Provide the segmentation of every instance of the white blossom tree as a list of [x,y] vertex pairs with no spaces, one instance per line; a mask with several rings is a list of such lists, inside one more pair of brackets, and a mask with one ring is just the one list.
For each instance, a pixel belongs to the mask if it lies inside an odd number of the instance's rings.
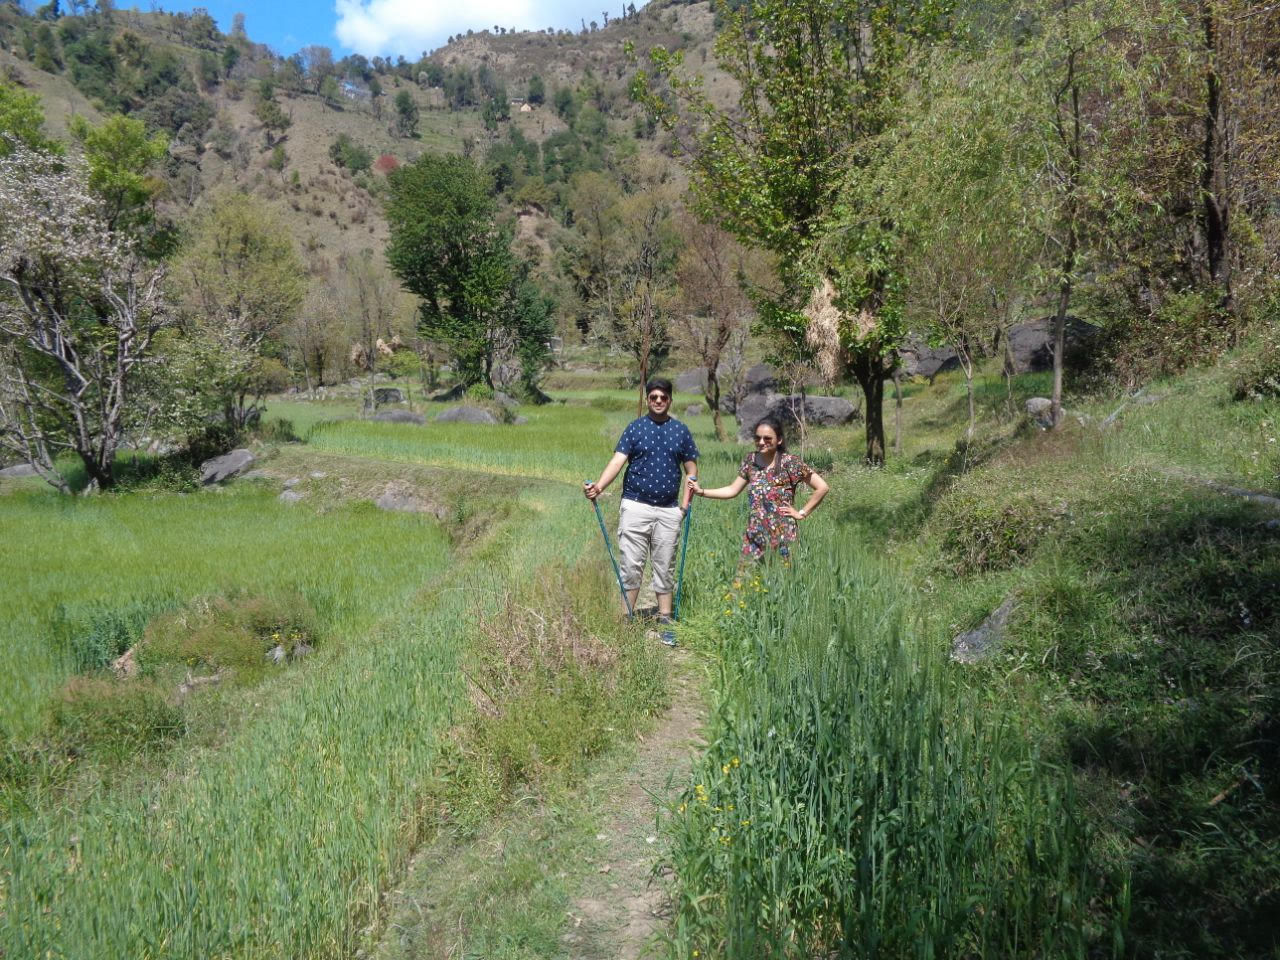
[[135,386],[141,366],[153,361],[154,337],[174,321],[162,291],[163,267],[142,259],[129,239],[109,229],[101,201],[90,191],[85,170],[77,163],[20,146],[0,159],[0,447],[26,460],[51,486],[70,493],[67,481],[56,468],[56,457],[69,450],[81,459],[89,479],[89,489],[107,489],[115,485],[114,463],[130,417],[137,413],[141,402]]

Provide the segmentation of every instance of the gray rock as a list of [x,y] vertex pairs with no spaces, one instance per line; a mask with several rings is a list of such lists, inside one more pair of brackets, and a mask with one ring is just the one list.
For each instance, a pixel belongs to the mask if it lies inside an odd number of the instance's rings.
[[313,480],[322,480],[327,478],[327,473],[320,471],[314,471],[309,474],[309,477]]
[[940,373],[959,368],[958,354],[950,347],[932,347],[921,340],[913,338],[907,341],[899,351],[902,372],[909,377],[919,376],[931,379]]
[[1026,401],[1025,406],[1028,417],[1041,429],[1049,429],[1053,427],[1052,410],[1052,402],[1049,398],[1033,397]]
[[495,424],[499,422],[497,417],[487,410],[476,407],[465,405],[451,408],[443,412],[436,417],[436,422],[461,422],[475,424]]
[[259,469],[255,469],[243,474],[240,478],[241,480],[250,481],[263,480],[270,479],[270,475],[265,470]]
[[674,379],[674,390],[679,393],[701,394],[705,392],[708,380],[708,370],[704,367],[698,367],[678,373]]
[[502,391],[495,391],[495,401],[507,408],[514,408],[521,405],[519,400],[512,396]]
[[295,503],[303,499],[304,495],[294,490],[286,490],[280,494],[278,498],[281,502],[290,503]]
[[461,384],[457,384],[447,390],[433,395],[429,398],[431,402],[453,402],[462,398],[465,393],[465,387]]
[[235,449],[224,455],[206,460],[201,466],[201,482],[205,485],[220,483],[237,476],[247,471],[255,461],[254,455],[248,449]]
[[425,416],[402,409],[380,411],[372,415],[369,419],[378,422],[403,423],[421,425],[426,423]]
[[744,373],[742,387],[744,393],[749,395],[774,391],[778,383],[776,369],[767,364],[761,363],[748,368]]
[[495,365],[491,372],[492,383],[496,386],[505,387],[515,383],[519,380],[522,372],[519,364],[507,363],[500,363]]
[[[1053,317],[1043,317],[1009,328],[1009,351],[1012,356],[1014,374],[1051,370],[1053,366]],[[1075,317],[1067,317],[1065,333],[1065,347],[1068,354],[1079,348],[1097,332],[1097,328]]]
[[696,403],[687,406],[684,411],[685,416],[700,416],[706,412],[704,404]]
[[847,424],[858,418],[859,413],[852,403],[841,397],[789,395],[767,392],[748,395],[739,403],[735,412],[739,423],[738,439],[742,442],[750,442],[755,425],[766,416],[776,417],[783,425],[784,429],[798,426],[802,420],[809,426],[831,426]]
[[951,657],[954,661],[968,665],[979,663],[987,658],[998,649],[1003,642],[1009,618],[1015,606],[1015,598],[1011,595],[974,630],[959,634],[953,639]]
[[[373,394],[373,405],[375,408],[385,405],[405,402],[405,395],[400,389],[392,387],[379,387],[374,389]],[[364,404],[366,409],[369,407],[369,399],[366,395]]]
[[266,652],[265,658],[270,662],[279,665],[286,659],[287,653],[282,644],[278,644]]
[[301,478],[297,477],[291,477],[284,482],[283,487],[287,490],[293,489],[301,483]]
[[35,467],[30,464],[18,464],[0,470],[0,477],[15,478],[35,477],[39,475]]
[[523,425],[529,422],[527,417],[523,416],[517,416],[511,421],[512,425]]

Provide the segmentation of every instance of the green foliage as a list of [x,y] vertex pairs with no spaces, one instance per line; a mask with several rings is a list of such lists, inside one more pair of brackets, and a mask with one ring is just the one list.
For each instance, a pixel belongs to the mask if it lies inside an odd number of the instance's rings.
[[411,94],[406,90],[401,90],[396,96],[394,102],[396,113],[396,130],[403,137],[414,137],[418,136],[419,109]]
[[183,713],[156,684],[145,682],[128,683],[105,678],[81,677],[72,680],[54,701],[50,713],[50,734],[66,749],[84,753],[106,762],[130,759],[139,752],[157,749],[180,737],[185,729]]
[[354,174],[369,170],[372,165],[372,156],[369,151],[359,145],[348,135],[344,133],[339,135],[329,148],[329,156],[336,166],[349,170]]
[[136,231],[146,228],[153,219],[151,203],[164,184],[150,172],[168,154],[168,138],[160,133],[148,136],[145,124],[139,119],[117,115],[108,118],[96,127],[91,127],[86,119],[77,115],[69,123],[71,133],[83,147],[90,188],[102,199],[109,228],[124,231]]
[[258,101],[254,110],[254,115],[262,127],[269,146],[273,144],[275,137],[289,128],[292,122],[277,102],[263,95]]
[[1235,400],[1259,400],[1280,398],[1280,323],[1273,319],[1262,322],[1246,346],[1232,362],[1235,373],[1232,391]]
[[527,94],[527,100],[530,104],[537,105],[543,104],[545,100],[545,83],[540,75],[536,74],[530,77]]
[[1065,502],[1054,503],[1040,494],[1015,493],[994,501],[980,490],[971,490],[965,485],[951,490],[938,501],[933,513],[940,544],[952,573],[961,576],[1008,569],[1026,561],[1041,541],[1062,525],[1066,509]]
[[493,366],[507,358],[499,353],[499,343],[510,340],[518,354],[524,370],[530,373],[545,363],[545,339],[550,335],[549,310],[542,299],[528,290],[527,268],[510,253],[510,233],[494,224],[495,207],[485,175],[467,157],[426,155],[388,175],[387,215],[392,234],[387,261],[408,290],[420,297],[420,330],[428,338],[448,346],[459,380],[467,385],[483,381],[492,385]]
[[270,664],[267,653],[278,646],[289,660],[305,655],[319,642],[319,629],[315,613],[301,596],[295,593],[270,596],[240,596],[201,598],[193,601],[180,610],[154,619],[147,626],[136,652],[137,661],[144,673],[155,671],[166,665],[211,671],[232,668],[240,680],[259,672]]
[[0,156],[8,155],[12,148],[11,141],[15,141],[35,150],[61,152],[61,147],[57,142],[46,137],[44,130],[44,115],[39,95],[26,93],[8,83],[0,82]]

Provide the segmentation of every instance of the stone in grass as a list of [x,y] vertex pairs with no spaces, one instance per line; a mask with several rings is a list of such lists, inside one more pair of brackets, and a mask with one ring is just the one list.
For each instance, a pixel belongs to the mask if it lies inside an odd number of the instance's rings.
[[369,418],[377,422],[405,423],[419,425],[423,425],[427,422],[425,416],[406,410],[398,409],[380,411]]
[[705,408],[703,404],[699,403],[695,403],[687,406],[684,412],[686,416],[699,416],[705,413]]
[[438,519],[443,519],[449,514],[446,508],[428,502],[419,497],[413,487],[403,481],[391,481],[386,486],[383,492],[374,502],[379,509],[393,512],[426,513],[433,515]]
[[436,422],[458,422],[474,424],[496,424],[500,421],[489,411],[482,408],[465,405],[451,408],[443,412],[436,417]]
[[0,477],[17,478],[33,477],[38,476],[38,471],[32,464],[19,464],[1,469],[0,470]]
[[951,657],[954,661],[968,665],[980,663],[997,650],[1003,642],[1008,621],[1015,606],[1015,597],[1011,595],[975,629],[958,635],[953,639]]
[[203,485],[207,485],[224,482],[245,472],[255,463],[255,456],[247,449],[235,449],[226,454],[205,461],[201,466],[201,481]]
[[1053,427],[1052,412],[1052,402],[1049,398],[1033,397],[1026,400],[1025,407],[1028,416],[1040,429],[1049,429]]
[[304,494],[298,492],[293,490],[286,490],[280,494],[278,498],[281,502],[288,503],[295,503],[303,499]]

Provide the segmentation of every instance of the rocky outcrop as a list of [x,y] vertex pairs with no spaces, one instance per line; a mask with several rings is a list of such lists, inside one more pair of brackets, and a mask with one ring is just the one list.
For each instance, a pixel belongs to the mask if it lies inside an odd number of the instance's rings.
[[809,426],[834,426],[847,424],[854,421],[860,414],[851,402],[841,397],[789,395],[766,392],[747,395],[737,407],[736,414],[739,424],[738,439],[743,442],[750,442],[755,424],[768,415],[777,418],[785,429],[799,425],[802,421]]
[[0,469],[0,477],[13,478],[17,478],[34,477],[39,475],[37,470],[32,464],[18,464]]
[[436,417],[436,422],[458,422],[476,424],[499,424],[498,418],[491,412],[482,408],[465,405],[451,408],[443,412]]
[[1026,400],[1025,407],[1028,416],[1034,424],[1042,429],[1049,429],[1053,427],[1052,410],[1052,402],[1049,398],[1039,397],[1033,397]]
[[206,460],[201,466],[201,481],[203,485],[218,484],[247,472],[255,461],[254,455],[248,449],[235,449],[223,455]]
[[[389,387],[378,387],[373,390],[373,405],[375,408],[391,404],[404,403],[406,398],[404,394],[399,388]],[[365,407],[368,408],[369,404],[369,399],[366,395],[365,402]]]

